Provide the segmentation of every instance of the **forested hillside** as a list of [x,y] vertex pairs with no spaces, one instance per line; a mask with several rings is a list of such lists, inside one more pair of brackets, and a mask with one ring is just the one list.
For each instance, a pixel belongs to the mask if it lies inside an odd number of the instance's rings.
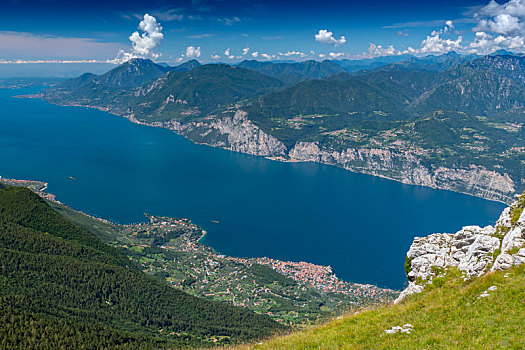
[[0,290],[0,348],[92,348],[137,348],[193,346],[226,343],[263,337],[284,327],[263,316],[222,303],[206,301],[171,288],[166,284],[135,269],[123,253],[105,244],[86,230],[72,224],[52,209],[39,197],[26,188],[2,187],[0,191]]

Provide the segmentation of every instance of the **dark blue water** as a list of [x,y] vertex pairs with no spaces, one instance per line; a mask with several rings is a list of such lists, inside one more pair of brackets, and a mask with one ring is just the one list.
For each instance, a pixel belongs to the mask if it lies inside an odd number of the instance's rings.
[[356,174],[334,167],[308,163],[283,163],[194,144],[168,130],[135,125],[122,118],[91,109],[49,105],[40,100],[11,98],[12,95],[27,93],[32,90],[0,90],[0,175],[13,178],[42,180],[49,183],[49,192],[56,194],[57,199],[85,212],[122,223],[144,222],[144,212],[160,215],[190,218],[209,232],[204,241],[220,252],[236,256],[266,256],[286,260],[305,261],[332,266],[338,276],[346,280],[401,289],[406,280],[404,273],[404,257],[414,236],[423,236],[435,232],[454,232],[464,225],[493,223],[505,205],[456,193],[407,185],[366,175]]

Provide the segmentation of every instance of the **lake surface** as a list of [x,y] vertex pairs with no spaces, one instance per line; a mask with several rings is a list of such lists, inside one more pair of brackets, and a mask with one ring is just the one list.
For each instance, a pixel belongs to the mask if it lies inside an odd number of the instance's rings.
[[332,266],[337,276],[345,280],[399,289],[405,285],[404,258],[414,236],[425,236],[434,232],[454,232],[466,225],[485,225],[494,223],[505,205],[457,193],[407,185],[366,175],[352,173],[335,167],[309,163],[283,163],[195,144],[168,130],[137,125],[111,114],[86,108],[53,106],[37,99],[19,99],[12,96],[36,91],[28,89],[0,90],[0,175],[11,178],[41,180],[49,183],[48,191],[57,195],[57,199],[76,209],[121,223],[146,221],[142,213],[189,218],[209,232],[204,241],[218,251],[228,255],[253,257],[264,256],[286,260],[303,261]]

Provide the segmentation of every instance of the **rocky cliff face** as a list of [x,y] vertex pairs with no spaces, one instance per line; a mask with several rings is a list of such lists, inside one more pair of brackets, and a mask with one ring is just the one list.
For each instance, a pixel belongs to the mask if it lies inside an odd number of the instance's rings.
[[290,158],[301,161],[311,161],[340,166],[349,170],[387,178],[413,185],[418,185],[467,193],[485,198],[506,202],[510,202],[516,190],[513,180],[506,174],[502,175],[494,171],[490,171],[483,167],[474,165],[467,169],[453,169],[442,167],[433,168],[423,165],[419,157],[415,154],[398,152],[387,149],[361,148],[349,148],[343,151],[331,151],[320,148],[317,143],[309,142],[298,142],[289,152]]
[[477,226],[467,226],[454,234],[435,234],[425,237],[416,237],[413,242],[407,254],[406,267],[407,277],[410,282],[408,287],[404,290],[396,301],[400,301],[408,295],[422,291],[425,285],[431,282],[434,277],[444,274],[447,268],[454,267],[463,272],[466,279],[479,276],[489,271],[500,270],[525,263],[525,197],[525,193],[517,197],[513,204],[503,211],[495,226],[488,226],[484,228]]
[[246,117],[247,113],[241,110],[237,110],[233,115],[226,115],[218,118],[215,116],[207,118],[207,121],[192,123],[185,125],[181,131],[184,136],[195,142],[223,148],[238,152],[261,156],[280,156],[285,155],[287,150],[284,144],[276,138],[265,133],[256,126]]
[[[422,164],[421,160],[417,154],[377,148],[349,148],[343,151],[327,150],[323,148],[316,142],[297,142],[290,150],[278,139],[264,132],[250,121],[243,110],[238,111],[225,113],[221,116],[211,116],[202,121],[182,124],[174,120],[163,122],[151,122],[146,124],[152,126],[168,128],[183,135],[194,142],[258,156],[282,157],[297,161],[310,161],[339,166],[351,171],[373,175],[398,181],[406,184],[417,185],[466,193],[484,198],[510,203],[516,190],[515,182],[506,174],[503,175],[480,166],[473,165],[466,169],[454,169],[443,167],[430,167]],[[132,122],[143,123],[132,116],[127,116]]]
[[418,154],[378,148],[351,148],[341,151],[323,149],[317,142],[298,142],[289,150],[280,140],[264,132],[249,119],[246,112],[241,110],[228,111],[220,115],[213,115],[199,121],[183,123],[174,120],[149,122],[138,118],[130,110],[122,111],[118,109],[101,107],[79,103],[78,105],[105,110],[117,115],[123,116],[135,123],[158,127],[167,128],[181,134],[194,142],[258,156],[286,158],[297,161],[310,161],[339,166],[348,170],[395,180],[406,184],[423,186],[460,192],[493,200],[510,203],[516,190],[516,184],[508,175],[489,170],[481,166],[472,165],[465,169],[456,169],[423,165]]
[[135,123],[170,129],[182,135],[196,143],[227,149],[233,151],[259,156],[284,156],[287,152],[286,146],[276,138],[265,133],[252,123],[246,116],[246,112],[238,109],[235,113],[231,112],[226,113],[222,116],[212,116],[208,117],[203,121],[183,123],[173,120],[161,122],[145,122],[138,119],[132,115],[125,117]]

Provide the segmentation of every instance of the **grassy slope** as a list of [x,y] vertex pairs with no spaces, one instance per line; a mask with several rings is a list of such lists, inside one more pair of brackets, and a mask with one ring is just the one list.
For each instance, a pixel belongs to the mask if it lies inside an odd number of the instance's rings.
[[[525,312],[525,265],[500,272],[491,273],[471,281],[464,282],[462,276],[455,270],[450,271],[446,277],[438,278],[423,293],[409,297],[402,303],[355,314],[306,331],[283,337],[275,338],[260,345],[244,347],[262,349],[482,349],[525,349],[525,339],[523,331]],[[414,331],[410,334],[399,333],[386,335],[385,330],[395,326],[402,326],[408,323],[414,325]],[[480,294],[492,286],[497,286],[497,290],[490,293],[490,297],[478,298]]]
[[118,234],[118,230],[117,225],[110,222],[97,219],[58,203],[50,201],[45,201],[49,206],[57,211],[63,217],[74,224],[81,227],[107,243],[113,242]]

